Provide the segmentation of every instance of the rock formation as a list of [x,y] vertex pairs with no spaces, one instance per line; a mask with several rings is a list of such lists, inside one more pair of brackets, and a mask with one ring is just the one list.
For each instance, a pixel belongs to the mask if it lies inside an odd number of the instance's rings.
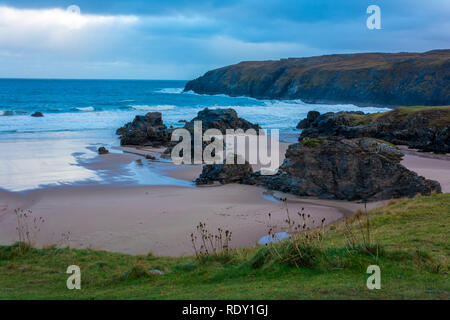
[[262,185],[270,189],[290,193],[301,196],[312,196],[329,199],[356,200],[378,200],[403,197],[411,197],[417,194],[428,195],[434,192],[441,192],[441,188],[438,182],[426,179],[409,170],[400,164],[403,153],[394,147],[370,138],[343,139],[337,138],[324,139],[320,138],[306,139],[300,143],[290,145],[286,153],[286,158],[276,176],[262,176],[257,173],[244,181],[245,183]]
[[[197,121],[201,121],[202,125],[202,133],[209,129],[218,129],[221,133],[225,135],[227,129],[234,129],[232,130],[241,129],[245,131],[249,129],[254,129],[258,135],[259,133],[260,127],[258,124],[254,124],[242,118],[239,118],[237,113],[234,109],[230,108],[224,109],[210,109],[206,108],[199,112],[195,118],[188,122],[186,120],[184,128],[191,132],[191,138],[194,139],[194,123]],[[170,145],[164,153],[168,155],[171,151],[172,147]],[[206,147],[207,143],[203,141],[202,145],[203,149]],[[193,140],[192,143],[191,151],[194,152]]]
[[299,140],[307,137],[312,138],[334,136],[346,138],[367,137],[375,138],[387,141],[394,144],[405,145],[423,151],[430,151],[438,153],[446,153],[450,152],[450,107],[432,107],[428,108],[402,107],[386,113],[371,114],[365,115],[359,112],[345,112],[320,114],[316,111],[309,112],[307,118],[303,120],[298,124],[297,128],[303,129]]
[[[172,147],[175,143],[171,142],[171,135],[174,129],[173,127],[167,128],[162,120],[162,116],[160,112],[151,112],[143,116],[136,116],[133,121],[118,129],[116,132],[120,137],[121,145],[140,145],[157,147],[164,146]],[[206,108],[198,113],[195,118],[188,122],[186,120],[184,128],[190,131],[193,137],[194,121],[202,121],[202,128],[203,132],[212,128],[219,129],[224,135],[227,129],[243,129],[244,131],[251,128],[257,131],[260,129],[259,125],[251,123],[245,119],[239,118],[235,110],[231,109],[210,109]]]
[[220,130],[224,134],[226,133],[226,129],[242,129],[245,131],[249,129],[254,129],[258,132],[259,129],[261,129],[258,124],[254,124],[242,118],[239,118],[237,113],[234,109],[230,108],[224,109],[210,109],[206,108],[199,112],[195,118],[185,124],[185,128],[192,132],[194,128],[194,121],[202,121],[202,130],[205,131],[212,128]]
[[238,157],[240,156],[234,155],[234,164],[222,164],[204,165],[201,174],[197,180],[195,181],[197,185],[212,184],[215,182],[218,182],[222,184],[233,183],[240,183],[245,180],[251,177],[253,172],[252,167],[246,160],[244,164],[238,164]]
[[143,116],[139,115],[131,122],[120,128],[116,132],[116,134],[120,135],[120,141],[121,145],[140,145],[157,147],[171,145],[171,137],[172,129],[168,129],[162,120],[162,116],[160,112],[150,112]]

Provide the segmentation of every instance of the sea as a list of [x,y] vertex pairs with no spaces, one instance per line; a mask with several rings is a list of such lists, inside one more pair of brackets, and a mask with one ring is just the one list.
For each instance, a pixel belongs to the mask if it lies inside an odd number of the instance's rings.
[[[203,108],[234,108],[239,116],[259,125],[266,130],[279,129],[281,141],[295,142],[300,132],[295,127],[312,109],[320,112],[361,111],[368,113],[387,111],[389,109],[341,104],[328,105],[320,104],[307,104],[299,100],[261,100],[245,97],[232,97],[224,95],[201,95],[191,92],[182,92],[187,81],[172,80],[64,80],[30,79],[0,79],[0,189],[11,191],[24,191],[52,186],[69,185],[84,182],[109,183],[98,172],[82,165],[83,161],[95,158],[97,146],[105,146],[113,152],[121,153],[118,137],[115,133],[116,129],[133,120],[136,115],[142,115],[152,111],[158,111],[162,113],[164,123],[169,126],[180,127],[184,125],[179,120],[191,120]],[[130,167],[123,180],[141,185],[151,185],[168,184],[182,185],[182,182],[156,176],[142,170],[138,171]],[[39,118],[30,116],[35,112],[42,112],[45,117]]]

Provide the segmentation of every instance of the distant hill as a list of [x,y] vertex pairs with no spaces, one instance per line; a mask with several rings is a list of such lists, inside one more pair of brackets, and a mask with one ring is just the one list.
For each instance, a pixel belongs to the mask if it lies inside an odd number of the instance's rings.
[[359,105],[405,106],[414,105],[450,105],[450,50],[436,50],[423,53],[377,53],[341,54],[304,58],[292,58],[273,61],[248,61],[210,71],[198,78],[187,83],[184,91],[193,91],[200,94],[226,94],[232,96],[248,96],[261,99],[299,99],[311,103],[351,103]]

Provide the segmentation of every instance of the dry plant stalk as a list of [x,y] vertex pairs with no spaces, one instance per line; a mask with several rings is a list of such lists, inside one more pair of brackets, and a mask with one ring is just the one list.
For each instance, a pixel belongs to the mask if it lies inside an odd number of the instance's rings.
[[46,221],[41,217],[34,217],[31,210],[15,209],[14,212],[16,216],[17,221],[17,225],[16,229],[18,236],[19,247],[21,251],[25,251],[26,249],[34,246],[36,242],[37,236],[40,231],[40,226]]
[[[362,235],[360,237],[356,234],[350,226],[349,220],[345,221],[345,230],[344,234],[346,238],[347,245],[346,247],[348,251],[356,249],[361,248],[367,252],[372,254],[372,249],[371,251],[373,245],[371,235],[370,224],[370,220],[369,215],[367,209],[367,204],[368,203],[364,202],[364,210],[358,210],[354,216],[358,224],[358,229]],[[376,245],[376,252],[378,252],[378,245]],[[378,256],[378,254],[375,255]]]
[[220,228],[217,229],[217,234],[214,234],[208,230],[205,223],[200,222],[196,228],[196,232],[191,233],[191,240],[194,250],[196,257],[198,258],[210,256],[217,256],[223,253],[228,253],[230,250],[230,244],[232,236],[232,232],[228,230],[224,230]]
[[[281,200],[285,209],[286,214],[286,218],[284,221],[286,225],[284,229],[288,230],[291,236],[289,240],[295,249],[295,253],[291,255],[282,254],[279,247],[273,243],[276,241],[270,241],[267,245],[273,255],[275,255],[280,261],[287,262],[292,262],[296,267],[300,267],[297,262],[298,257],[303,258],[304,254],[303,249],[309,247],[322,248],[323,241],[325,234],[325,217],[321,221],[320,228],[311,229],[311,226],[315,226],[315,221],[310,214],[306,214],[303,207],[300,212],[297,212],[297,216],[299,217],[299,221],[296,221],[291,217],[288,206],[287,198],[282,198]],[[272,216],[269,212],[268,232],[269,238],[275,239],[277,226],[272,223]]]

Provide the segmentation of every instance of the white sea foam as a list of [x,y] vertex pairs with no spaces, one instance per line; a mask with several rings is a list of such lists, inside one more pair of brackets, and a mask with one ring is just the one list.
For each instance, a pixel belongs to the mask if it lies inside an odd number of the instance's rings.
[[172,110],[176,108],[176,106],[172,105],[132,105],[131,108],[135,110],[144,111],[157,111]]
[[174,94],[179,94],[183,92],[184,88],[164,88],[162,89],[154,91],[157,93]]
[[94,107],[90,106],[91,107],[80,107],[74,108],[80,111],[87,112],[91,112],[95,110]]
[[[221,106],[217,105],[213,105],[213,106],[207,108],[212,110],[219,109],[227,109],[231,108],[233,109],[240,108],[243,106],[237,105],[225,105]],[[258,107],[260,106],[244,106],[244,108]]]
[[214,97],[215,96],[220,97],[220,96],[224,97],[228,97],[230,96],[222,95],[223,94],[217,95],[205,94],[201,94],[197,93],[192,90],[187,91],[183,92],[183,94],[186,94],[198,96],[210,96]]
[[203,96],[216,97],[223,98],[240,99],[245,99],[249,100],[262,101],[262,100],[248,96],[232,96],[225,94],[201,94],[197,93],[192,90],[187,91],[183,92],[183,94],[187,94],[199,96]]

